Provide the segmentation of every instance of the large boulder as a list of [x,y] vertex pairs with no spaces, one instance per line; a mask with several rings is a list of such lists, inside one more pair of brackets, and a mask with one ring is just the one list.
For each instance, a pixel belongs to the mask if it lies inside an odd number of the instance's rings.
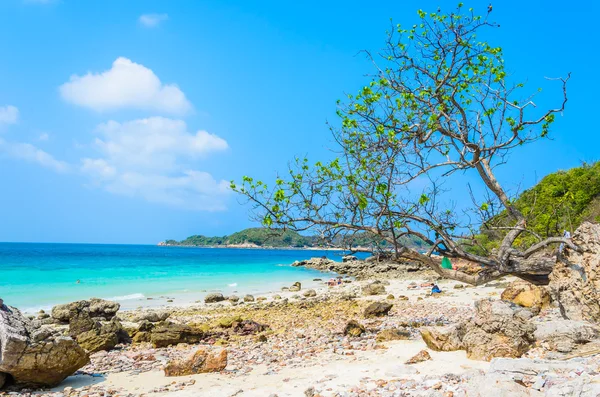
[[108,351],[112,349],[120,342],[125,341],[128,337],[121,324],[117,319],[113,318],[110,322],[100,323],[96,323],[92,329],[77,335],[75,337],[80,346],[90,353],[101,351]]
[[542,309],[547,307],[550,303],[550,295],[546,288],[534,285],[524,280],[516,280],[508,285],[508,287],[502,292],[501,299],[514,303],[520,306],[529,308],[537,313]]
[[109,322],[105,320],[109,313],[113,313],[114,306],[108,304],[104,301],[94,299],[90,301],[81,301],[66,305],[69,309],[69,333],[79,344],[83,348],[90,353],[105,350],[107,351],[112,349],[120,342],[124,342],[129,341],[129,336],[124,330],[118,319],[114,315]]
[[496,357],[507,357],[516,358],[527,352],[535,340],[534,335],[536,327],[530,320],[532,313],[528,310],[505,301],[485,299],[475,302],[476,315],[465,325],[466,329],[462,341],[467,352],[467,356],[472,359],[489,361]]
[[541,321],[537,323],[537,327],[534,335],[537,342],[548,350],[564,353],[568,353],[572,351],[579,345],[586,344],[596,339],[600,334],[599,329],[588,322],[561,319],[561,320]]
[[564,255],[560,257],[551,274],[549,287],[554,299],[558,304],[564,317],[573,320],[586,320],[600,325],[600,225],[585,222],[573,233],[572,240],[583,252],[578,252],[565,247]]
[[37,328],[15,308],[1,304],[0,309],[0,373],[9,374],[14,382],[19,386],[36,387],[52,387],[57,385],[80,368],[86,365],[90,361],[87,353],[71,338],[56,334],[49,328]]
[[53,307],[51,317],[59,323],[69,323],[72,315],[83,311],[87,312],[91,318],[101,318],[107,320],[111,320],[116,314],[120,308],[120,304],[116,302],[95,298],[87,300],[78,301]]
[[430,349],[436,351],[455,351],[464,349],[464,345],[462,341],[466,330],[462,324],[453,324],[453,325],[437,327],[423,327],[419,329],[423,340]]
[[363,314],[365,318],[380,317],[387,316],[393,305],[387,302],[373,302],[367,306],[364,310]]
[[200,346],[195,352],[185,359],[171,361],[164,367],[165,376],[183,376],[211,372],[218,372],[224,370],[227,365],[227,350],[223,348],[204,346]]

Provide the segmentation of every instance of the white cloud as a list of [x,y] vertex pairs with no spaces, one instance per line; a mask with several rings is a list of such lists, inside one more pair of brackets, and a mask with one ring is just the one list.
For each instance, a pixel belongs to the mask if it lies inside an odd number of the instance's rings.
[[39,164],[44,167],[49,168],[57,172],[63,173],[69,171],[70,167],[67,163],[56,159],[51,155],[33,145],[26,143],[13,143],[0,140],[0,153],[5,153],[11,157]]
[[209,173],[193,169],[196,162],[210,153],[221,152],[228,148],[227,142],[216,135],[203,131],[192,133],[188,132],[184,121],[160,117],[154,117],[121,123],[111,121],[99,125],[96,130],[99,135],[93,145],[101,157],[82,159],[81,172],[89,176],[93,184],[115,194],[144,198],[149,201],[195,210],[215,211],[225,209],[225,201],[230,192],[228,182],[215,180]]
[[162,22],[168,20],[168,15],[166,14],[158,14],[154,13],[152,14],[144,14],[139,17],[139,22],[146,27],[147,27],[151,28],[156,27]]
[[48,133],[41,133],[39,137],[38,138],[39,141],[48,141],[50,137]]
[[19,111],[17,107],[9,105],[5,106],[0,106],[0,125],[5,124],[16,124],[19,118]]
[[192,109],[192,105],[187,99],[182,91],[174,84],[163,84],[153,71],[124,57],[120,57],[114,61],[112,68],[100,73],[89,72],[83,76],[72,75],[69,81],[59,87],[62,98],[68,102],[100,112],[122,109],[134,109],[151,110],[180,115],[187,113]]

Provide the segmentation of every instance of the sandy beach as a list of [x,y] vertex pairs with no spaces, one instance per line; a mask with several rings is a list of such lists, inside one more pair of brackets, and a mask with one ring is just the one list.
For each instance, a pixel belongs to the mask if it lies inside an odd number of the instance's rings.
[[[476,288],[466,287],[460,283],[443,281],[439,284],[444,293],[432,298],[428,288],[409,289],[409,283],[427,283],[427,278],[412,280],[390,280],[384,296],[360,296],[360,286],[370,281],[352,282],[334,287],[321,286],[315,289],[316,297],[306,298],[302,295],[305,291],[272,293],[254,297],[262,301],[233,306],[229,302],[144,309],[170,312],[170,320],[183,323],[215,324],[221,319],[236,315],[269,325],[265,341],[259,342],[255,336],[241,337],[233,336],[223,343],[229,353],[227,368],[220,373],[202,374],[172,378],[164,376],[162,369],[166,362],[187,355],[195,347],[184,344],[163,348],[154,348],[146,344],[126,346],[107,352],[102,351],[91,355],[91,363],[47,394],[57,396],[131,395],[176,396],[304,396],[307,389],[314,388],[321,396],[354,395],[394,395],[395,391],[417,392],[430,389],[452,393],[459,389],[456,384],[447,381],[447,374],[458,376],[483,373],[489,366],[488,362],[467,359],[465,351],[445,352],[430,352],[431,360],[411,365],[403,363],[427,347],[418,334],[418,326],[454,323],[471,315],[474,300],[500,294],[502,285]],[[372,301],[384,301],[394,304],[389,316],[361,320],[363,308]],[[377,341],[377,335],[382,330],[408,326],[412,336],[407,340]],[[350,319],[360,319],[367,331],[357,339],[343,335],[343,327]],[[140,311],[118,312],[124,325]],[[343,298],[348,295],[356,297],[350,300]]]

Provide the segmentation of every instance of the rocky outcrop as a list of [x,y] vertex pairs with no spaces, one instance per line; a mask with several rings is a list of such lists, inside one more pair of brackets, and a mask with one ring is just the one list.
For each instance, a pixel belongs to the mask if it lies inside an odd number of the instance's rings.
[[221,371],[225,369],[227,365],[227,350],[223,348],[205,346],[201,346],[191,355],[187,358],[180,360],[175,360],[168,363],[164,369],[165,376],[169,377],[174,376],[182,376]]
[[481,300],[475,303],[476,315],[465,326],[465,333],[462,342],[467,352],[467,356],[472,359],[489,361],[496,357],[507,357],[516,358],[527,352],[534,341],[535,325],[529,321],[533,314],[528,310],[504,301]]
[[292,292],[296,292],[300,291],[302,287],[300,282],[295,282],[290,288],[289,286],[289,291]]
[[416,262],[400,262],[394,261],[387,256],[373,256],[365,260],[355,259],[355,257],[348,257],[339,262],[326,258],[313,258],[306,260],[293,262],[292,266],[299,266],[351,276],[360,280],[373,279],[402,278],[409,276],[413,277],[416,272],[427,272],[427,274],[432,274],[430,270],[425,266]]
[[556,320],[536,322],[537,327],[534,335],[537,343],[547,350],[563,353],[568,353],[576,349],[578,345],[586,344],[596,339],[600,334],[599,329],[588,322],[559,319]]
[[563,256],[559,260],[550,275],[550,281],[549,288],[554,299],[558,304],[564,317],[573,320],[586,320],[600,325],[600,225],[584,222],[573,234],[572,240],[583,252],[579,252],[566,248]]
[[114,317],[120,308],[120,304],[116,302],[95,298],[88,300],[84,300],[56,306],[52,309],[51,315],[53,319],[60,323],[64,324],[69,323],[73,313],[76,313],[84,311],[88,313],[91,318],[110,320]]
[[373,302],[366,307],[363,313],[364,317],[367,318],[387,316],[393,305],[389,303],[385,302]]
[[58,306],[52,309],[53,316],[57,321],[62,321],[66,318],[69,324],[69,333],[79,344],[82,348],[91,353],[103,350],[112,350],[119,342],[129,342],[129,335],[124,330],[120,322],[115,316],[119,307],[118,303],[97,299],[93,299],[89,301],[80,301]]
[[310,297],[314,297],[318,295],[314,289],[307,289],[302,295],[305,297],[309,298]]
[[520,306],[528,308],[537,313],[542,309],[548,307],[550,303],[550,295],[545,287],[537,286],[523,280],[516,280],[510,284],[501,294],[501,299],[514,303]]
[[508,357],[515,358],[520,357],[529,350],[535,341],[534,333],[537,325],[530,321],[533,315],[530,310],[505,301],[485,299],[475,302],[475,314],[473,318],[465,323],[444,327],[429,327],[421,329],[421,336],[429,348],[438,351],[449,351],[463,349],[467,350],[467,356],[472,359],[489,361],[496,357]]
[[464,326],[461,324],[454,324],[454,325],[435,327],[426,327],[420,328],[421,337],[429,348],[435,351],[455,351],[465,349],[462,340],[464,336],[465,332]]
[[39,387],[52,387],[57,385],[70,375],[89,362],[89,358],[86,352],[71,338],[55,333],[52,329],[45,327],[37,328],[15,308],[1,304],[0,309],[0,373],[9,374],[12,379],[18,386]]

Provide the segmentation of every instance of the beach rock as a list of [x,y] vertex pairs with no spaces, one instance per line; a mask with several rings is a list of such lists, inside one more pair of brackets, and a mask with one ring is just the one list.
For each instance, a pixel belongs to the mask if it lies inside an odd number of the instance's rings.
[[241,320],[243,321],[233,323],[232,326],[234,332],[241,335],[251,335],[259,333],[264,331],[268,329],[268,326],[259,323],[251,320]]
[[342,262],[351,262],[356,261],[359,259],[355,256],[351,255],[347,255],[343,257],[342,258]]
[[97,326],[92,329],[76,335],[75,337],[80,346],[90,353],[104,350],[107,351],[113,349],[124,338],[128,338],[128,335],[123,336],[124,331],[122,325],[118,320],[113,318],[111,321],[103,324],[97,324]]
[[233,304],[234,304],[238,303],[240,299],[239,297],[235,295],[232,295],[228,297],[228,300]]
[[221,318],[219,321],[219,326],[223,328],[230,328],[236,323],[241,323],[243,320],[241,316],[237,315],[238,316],[227,317]]
[[288,290],[291,292],[297,292],[301,290],[301,283],[299,282],[295,282]]
[[536,341],[549,350],[556,351],[563,353],[567,353],[572,351],[579,345],[589,343],[600,335],[599,328],[587,322],[560,319],[562,320],[542,321],[537,323],[537,327],[534,333]]
[[438,351],[455,351],[465,349],[462,341],[465,331],[463,324],[453,324],[453,325],[437,327],[423,327],[419,329],[422,339],[431,350]]
[[143,321],[147,321],[151,323],[155,323],[167,320],[170,315],[170,312],[166,310],[144,310],[142,311],[135,311],[130,318],[132,322],[139,323]]
[[490,361],[494,357],[507,357],[518,358],[527,351],[535,340],[534,333],[536,326],[528,320],[533,316],[530,311],[505,301],[485,299],[475,302],[475,316],[465,326],[465,333],[462,341],[469,359]]
[[182,324],[168,323],[157,324],[151,331],[149,339],[155,348],[164,347],[181,343],[194,344],[198,343],[205,337],[205,332],[198,328]]
[[388,328],[379,332],[376,336],[376,342],[383,342],[397,340],[406,340],[410,339],[411,335],[410,331],[405,329],[393,328]]
[[70,375],[89,362],[89,358],[86,352],[71,338],[55,334],[50,330],[37,328],[15,308],[2,305],[0,309],[0,373],[9,374],[16,385],[24,387],[52,387],[57,385]]
[[210,293],[204,298],[204,302],[207,303],[215,303],[220,302],[225,300],[225,298],[222,293]]
[[426,361],[431,360],[431,357],[429,353],[425,350],[421,350],[421,351],[411,358],[404,363],[408,365],[420,363]]
[[365,331],[365,328],[361,324],[354,320],[350,320],[346,325],[344,329],[344,335],[355,337],[361,336]]
[[7,376],[8,374],[0,372],[0,390],[2,389],[7,379]]
[[184,376],[212,372],[218,372],[224,370],[227,365],[227,350],[223,348],[206,346],[200,346],[195,352],[185,359],[179,360],[172,360],[165,366],[164,370],[165,376],[169,377],[176,376]]
[[71,317],[74,313],[87,312],[90,318],[101,318],[107,320],[113,319],[120,308],[120,304],[116,302],[95,298],[92,299],[73,302],[66,304],[56,306],[52,308],[51,315],[53,319],[60,323],[69,323]]
[[375,281],[377,282],[370,283],[362,287],[362,294],[366,296],[381,295],[382,295],[386,294],[386,290],[384,285],[382,283]]
[[510,284],[501,294],[501,299],[514,303],[520,306],[530,308],[536,313],[550,305],[550,295],[546,289],[546,288],[534,285],[524,280],[516,280]]
[[393,305],[389,303],[385,302],[373,302],[367,306],[364,310],[363,314],[365,318],[378,317],[387,316]]
[[254,296],[252,295],[245,295],[243,300],[245,301],[243,302],[254,302],[255,300]]
[[572,239],[573,243],[583,250],[579,253],[566,247],[562,257],[558,261],[549,277],[550,281],[549,288],[554,299],[558,304],[562,314],[565,318],[573,320],[585,320],[600,325],[600,224],[594,224],[584,221],[574,233]]
[[303,294],[304,297],[314,297],[318,295],[314,289],[307,289]]

